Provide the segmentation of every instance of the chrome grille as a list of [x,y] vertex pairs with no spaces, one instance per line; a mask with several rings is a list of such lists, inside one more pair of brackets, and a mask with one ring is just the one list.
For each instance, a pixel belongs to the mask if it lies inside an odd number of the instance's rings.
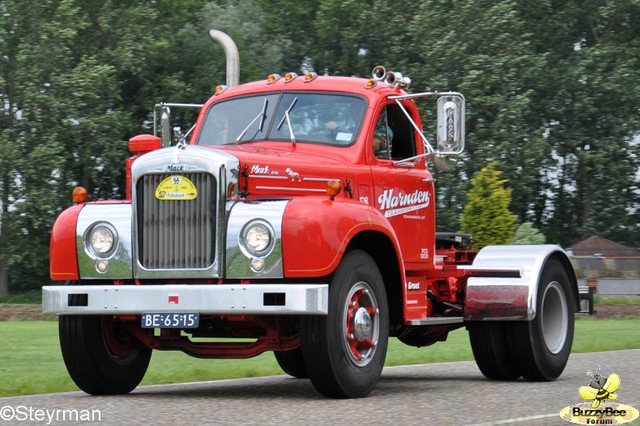
[[147,269],[181,269],[208,268],[213,264],[215,255],[216,197],[215,177],[208,173],[185,173],[180,174],[192,181],[197,189],[197,197],[193,200],[159,200],[154,196],[157,187],[169,174],[150,174],[142,176],[138,181],[136,189],[137,204],[138,258],[141,265]]

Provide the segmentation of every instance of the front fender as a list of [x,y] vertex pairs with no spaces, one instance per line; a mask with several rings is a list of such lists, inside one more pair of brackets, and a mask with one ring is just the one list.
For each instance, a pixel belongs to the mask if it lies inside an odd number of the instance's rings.
[[384,234],[392,241],[396,251],[400,252],[397,238],[389,223],[378,210],[354,200],[330,200],[325,197],[303,197],[290,200],[284,212],[282,238],[284,271],[286,277],[316,277],[328,275],[336,269],[350,241],[359,233],[365,231],[372,231]]
[[52,281],[79,280],[79,273],[76,249],[76,226],[78,217],[85,204],[78,204],[65,210],[59,215],[54,224],[51,232],[50,245],[50,277]]

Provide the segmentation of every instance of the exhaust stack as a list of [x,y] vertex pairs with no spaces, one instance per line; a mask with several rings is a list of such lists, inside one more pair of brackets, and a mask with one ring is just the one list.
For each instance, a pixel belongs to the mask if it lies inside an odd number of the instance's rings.
[[239,53],[236,45],[232,38],[222,31],[211,29],[209,33],[210,38],[215,42],[217,42],[222,45],[224,51],[226,56],[226,83],[229,88],[239,84]]

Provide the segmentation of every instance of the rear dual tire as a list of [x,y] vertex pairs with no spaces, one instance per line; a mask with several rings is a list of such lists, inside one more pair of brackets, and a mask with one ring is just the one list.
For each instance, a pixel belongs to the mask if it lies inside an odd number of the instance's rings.
[[480,370],[487,378],[495,380],[513,380],[523,376],[526,380],[545,381],[555,380],[563,371],[570,355],[574,332],[574,315],[576,301],[569,276],[561,261],[555,258],[549,258],[541,273],[537,291],[536,316],[532,321],[518,321],[472,322],[468,324],[469,336],[475,360]]

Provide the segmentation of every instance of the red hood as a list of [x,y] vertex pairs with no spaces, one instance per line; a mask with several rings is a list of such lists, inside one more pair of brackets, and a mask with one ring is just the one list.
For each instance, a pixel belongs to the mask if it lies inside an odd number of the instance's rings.
[[[239,158],[241,174],[248,176],[249,190],[250,195],[264,196],[325,195],[327,181],[334,179],[340,180],[344,188],[348,180],[353,186],[359,173],[370,174],[369,169],[363,165],[354,164],[353,158],[357,158],[356,147],[346,147],[342,148],[305,144],[278,143],[270,142],[267,148],[263,144],[249,143],[234,145],[219,146],[215,149],[223,150]],[[241,189],[245,187],[246,183],[241,175],[239,184]]]

